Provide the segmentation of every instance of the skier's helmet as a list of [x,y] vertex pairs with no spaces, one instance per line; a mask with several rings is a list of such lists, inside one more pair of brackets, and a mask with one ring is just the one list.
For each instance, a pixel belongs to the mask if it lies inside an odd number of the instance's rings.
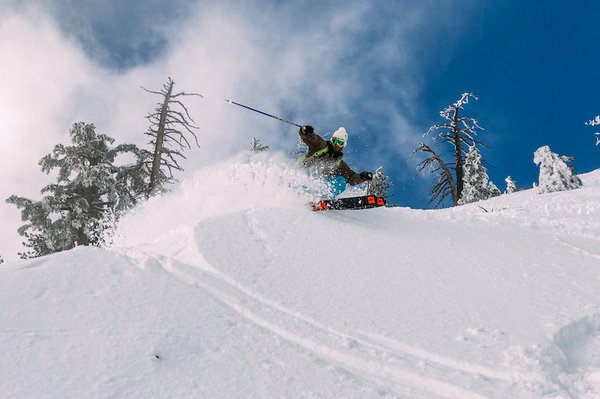
[[332,143],[341,146],[339,147],[344,147],[347,145],[348,141],[348,135],[344,127],[341,127],[335,131],[332,136]]

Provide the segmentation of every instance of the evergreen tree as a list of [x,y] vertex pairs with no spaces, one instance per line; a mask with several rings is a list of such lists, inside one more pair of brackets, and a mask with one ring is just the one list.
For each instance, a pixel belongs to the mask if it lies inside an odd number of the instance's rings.
[[177,160],[185,157],[180,150],[191,147],[184,131],[192,136],[199,148],[197,137],[193,130],[198,128],[180,98],[187,96],[202,96],[198,94],[181,92],[177,94],[173,92],[175,82],[169,77],[167,82],[159,92],[143,89],[147,92],[161,96],[161,100],[154,112],[147,116],[150,125],[146,134],[151,137],[150,143],[153,148],[153,152],[144,151],[143,163],[150,176],[147,191],[148,196],[164,190],[164,185],[175,182],[173,170],[184,171]]
[[571,172],[571,173],[575,175],[575,168],[574,163],[575,157],[569,156],[560,156],[560,158],[567,166]]
[[[585,123],[590,126],[595,126],[600,125],[600,115],[599,115],[594,118],[594,119],[587,122]],[[597,137],[596,145],[599,145],[600,143],[600,132],[596,132],[595,134]]]
[[469,151],[466,156],[464,166],[463,189],[462,194],[457,204],[465,204],[487,199],[501,194],[499,189],[490,181],[486,169],[482,164],[481,155],[474,145],[469,147]]
[[3,258],[2,257],[1,255],[0,258],[0,264],[3,264],[4,262]]
[[506,194],[510,194],[515,192],[519,190],[518,189],[516,183],[512,178],[511,176],[508,176],[505,180],[507,186],[506,187]]
[[252,138],[251,147],[251,151],[254,152],[259,152],[267,150],[269,147],[270,146],[265,146],[261,144],[260,140],[255,137]]
[[129,145],[113,147],[114,139],[105,135],[96,133],[94,125],[80,122],[74,124],[69,131],[73,146],[56,145],[51,153],[43,157],[39,163],[43,171],[47,173],[57,169],[58,174],[56,183],[44,187],[41,191],[44,195],[41,201],[36,201],[14,195],[6,200],[20,209],[22,220],[28,222],[17,230],[26,239],[25,246],[31,249],[27,252],[19,254],[23,258],[31,258],[73,248],[78,245],[100,245],[106,229],[112,228],[116,219],[139,199],[142,194],[131,187],[129,183],[141,179],[133,175],[136,169],[115,166],[115,158],[119,155],[131,151],[133,147]]
[[534,163],[540,166],[538,193],[546,193],[551,192],[564,191],[578,188],[582,186],[582,182],[575,174],[573,168],[568,166],[564,159],[551,151],[549,146],[544,146],[537,149],[534,154]]
[[383,167],[379,166],[373,175],[373,179],[367,183],[367,195],[373,195],[385,198],[389,198],[388,191],[394,184],[389,180],[389,176],[385,175],[383,171]]
[[[421,143],[415,152],[422,152],[428,154],[426,159],[419,163],[418,167],[420,172],[430,167],[433,173],[437,173],[438,177],[434,186],[429,193],[432,201],[437,199],[436,208],[450,195],[453,205],[457,205],[462,195],[464,184],[466,148],[473,146],[478,147],[484,145],[476,137],[481,128],[475,118],[463,115],[464,107],[468,103],[470,98],[479,99],[472,93],[463,93],[461,97],[457,102],[441,111],[440,116],[447,121],[442,124],[435,125],[430,128],[428,133],[440,131],[438,135],[433,137],[433,141],[439,141],[449,144],[453,151],[453,162],[445,162],[439,154],[431,146]],[[454,177],[450,172],[454,170]]]

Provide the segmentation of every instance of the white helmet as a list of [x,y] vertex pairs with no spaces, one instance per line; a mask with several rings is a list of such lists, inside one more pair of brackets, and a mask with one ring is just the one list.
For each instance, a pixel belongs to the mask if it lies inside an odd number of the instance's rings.
[[335,137],[336,138],[344,143],[341,145],[341,147],[345,147],[347,145],[348,141],[348,135],[344,127],[341,127],[335,131],[332,136],[332,141]]

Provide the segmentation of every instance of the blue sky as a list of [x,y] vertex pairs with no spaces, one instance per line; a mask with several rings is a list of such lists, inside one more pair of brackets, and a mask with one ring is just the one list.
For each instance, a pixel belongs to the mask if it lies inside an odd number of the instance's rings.
[[490,147],[484,154],[491,165],[489,174],[500,187],[504,186],[503,177],[510,174],[524,187],[530,187],[537,178],[538,169],[531,162],[533,151],[541,145],[549,145],[555,153],[576,156],[575,166],[579,172],[586,172],[600,167],[600,148],[594,146],[593,129],[583,123],[592,118],[600,107],[600,87],[597,82],[597,72],[600,65],[600,54],[591,48],[600,36],[600,28],[597,22],[600,15],[600,3],[589,1],[556,1],[490,1],[467,26],[461,42],[455,49],[446,67],[429,72],[423,98],[427,109],[439,108],[448,96],[463,89],[478,93],[481,99],[469,109],[478,116],[480,122],[487,130],[482,136]]
[[[600,113],[600,88],[594,75],[600,70],[600,55],[594,45],[600,37],[600,3],[593,1],[438,0],[384,1],[308,1],[298,2],[251,0],[246,2],[181,0],[165,1],[71,0],[0,0],[0,51],[3,55],[3,76],[10,76],[0,96],[0,108],[6,121],[0,132],[0,171],[4,183],[0,196],[19,194],[35,198],[47,180],[36,163],[58,142],[67,142],[69,125],[80,120],[95,123],[99,131],[122,141],[145,145],[146,115],[157,101],[138,87],[158,88],[172,75],[178,89],[205,94],[206,100],[192,100],[188,107],[201,128],[199,136],[201,147],[188,154],[187,171],[248,148],[253,135],[278,152],[296,149],[296,128],[221,102],[226,97],[300,123],[312,124],[321,133],[332,132],[343,125],[351,135],[346,160],[356,171],[371,170],[382,165],[395,182],[393,202],[405,207],[428,208],[433,176],[416,173],[417,159],[409,157],[431,125],[442,122],[438,112],[458,99],[463,92],[475,92],[480,98],[465,109],[486,129],[479,137],[489,146],[481,152],[489,164],[489,176],[503,190],[506,176],[511,175],[520,187],[529,188],[537,179],[538,168],[532,162],[534,150],[546,144],[561,155],[575,156],[578,173],[600,168],[600,147],[595,146],[595,129],[583,123]],[[0,216],[4,223],[0,243],[21,241],[14,231],[20,223],[16,209],[0,202]],[[0,247],[5,259],[9,251]]]

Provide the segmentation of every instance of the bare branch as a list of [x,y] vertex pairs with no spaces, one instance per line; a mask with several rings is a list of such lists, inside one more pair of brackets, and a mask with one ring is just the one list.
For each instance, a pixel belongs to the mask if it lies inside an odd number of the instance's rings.
[[[194,138],[195,143],[199,147],[198,138],[194,131],[199,129],[181,98],[188,96],[204,97],[200,94],[183,92],[173,93],[174,82],[170,76],[160,92],[143,89],[147,92],[161,96],[162,100],[158,105],[154,112],[148,115],[150,125],[146,133],[154,139],[150,141],[154,147],[153,162],[149,188],[149,194],[173,178],[172,169],[183,170],[175,158],[185,158],[181,152],[171,149],[174,145],[180,148],[192,148],[186,134],[191,134]],[[165,167],[169,177],[160,169]]]
[[455,185],[450,171],[448,167],[437,153],[429,146],[423,143],[419,143],[419,146],[415,153],[422,152],[429,154],[429,156],[418,164],[419,173],[428,168],[432,168],[432,172],[439,173],[437,182],[430,191],[431,202],[437,199],[436,208],[450,195],[454,206],[457,204],[458,198]]

